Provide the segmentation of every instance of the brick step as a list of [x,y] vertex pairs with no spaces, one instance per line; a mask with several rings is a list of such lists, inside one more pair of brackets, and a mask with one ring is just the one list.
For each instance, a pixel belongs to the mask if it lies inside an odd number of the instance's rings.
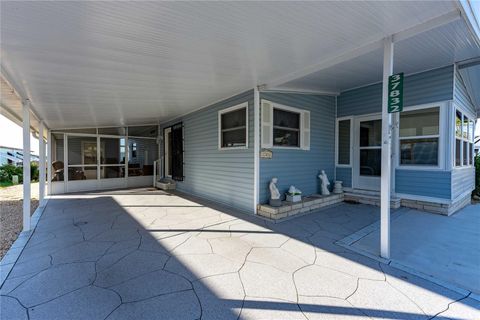
[[156,181],[156,188],[163,190],[175,190],[176,186],[175,181],[167,178],[163,178],[163,179]]
[[[345,192],[344,197],[344,201],[347,201],[359,203],[373,205],[380,207],[381,201],[380,194],[381,193],[377,192],[377,195],[369,194],[367,194],[363,192],[358,193],[357,190],[355,190],[351,192]],[[392,208],[396,209],[400,207],[401,203],[401,198],[391,197],[390,204],[391,208]]]

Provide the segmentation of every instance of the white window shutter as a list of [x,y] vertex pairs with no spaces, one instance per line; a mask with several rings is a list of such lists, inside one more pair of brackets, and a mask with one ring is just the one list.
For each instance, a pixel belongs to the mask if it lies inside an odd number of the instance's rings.
[[303,111],[301,115],[301,149],[306,150],[310,150],[310,112],[308,111]]
[[262,109],[261,120],[262,125],[261,128],[261,144],[262,148],[271,148],[273,145],[273,106],[271,102],[262,99],[262,106],[261,111]]

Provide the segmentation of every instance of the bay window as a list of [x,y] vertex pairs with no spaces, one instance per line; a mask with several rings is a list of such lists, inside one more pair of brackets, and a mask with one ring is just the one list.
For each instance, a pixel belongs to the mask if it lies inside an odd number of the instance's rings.
[[459,167],[462,166],[469,166],[473,165],[473,155],[474,133],[474,129],[475,125],[473,119],[472,119],[461,111],[462,110],[457,109],[455,113],[455,166]]
[[400,115],[400,127],[399,131],[400,151],[400,165],[439,166],[439,150],[440,128],[440,107],[429,108],[402,112]]

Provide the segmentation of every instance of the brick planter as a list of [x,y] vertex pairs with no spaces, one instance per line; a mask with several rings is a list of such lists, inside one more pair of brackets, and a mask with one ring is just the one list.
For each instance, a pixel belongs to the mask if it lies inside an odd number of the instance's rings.
[[307,197],[302,198],[300,202],[293,203],[285,201],[282,201],[282,206],[278,207],[274,207],[267,205],[269,204],[258,205],[258,214],[264,217],[274,220],[279,220],[296,215],[305,214],[323,207],[342,202],[344,197],[343,194],[332,194],[327,196],[318,195],[314,195]]

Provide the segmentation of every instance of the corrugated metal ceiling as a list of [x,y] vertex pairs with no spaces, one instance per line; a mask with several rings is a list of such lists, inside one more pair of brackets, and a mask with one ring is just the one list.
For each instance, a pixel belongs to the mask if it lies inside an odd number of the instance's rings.
[[[37,112],[51,128],[58,127],[129,124],[166,120],[200,107],[315,64],[322,60],[411,27],[456,9],[455,3],[450,1],[380,2],[97,2],[12,2],[2,1],[1,6],[1,42],[2,66],[29,97]],[[364,65],[350,64],[361,76],[356,82],[368,81],[378,76],[377,63],[378,53],[371,53]],[[419,54],[432,49],[431,45],[420,39],[415,44]],[[402,63],[413,69],[420,63],[406,59]],[[431,42],[450,41],[441,34]],[[352,85],[347,82],[336,85],[340,87]],[[333,82],[344,81],[336,78]]]

